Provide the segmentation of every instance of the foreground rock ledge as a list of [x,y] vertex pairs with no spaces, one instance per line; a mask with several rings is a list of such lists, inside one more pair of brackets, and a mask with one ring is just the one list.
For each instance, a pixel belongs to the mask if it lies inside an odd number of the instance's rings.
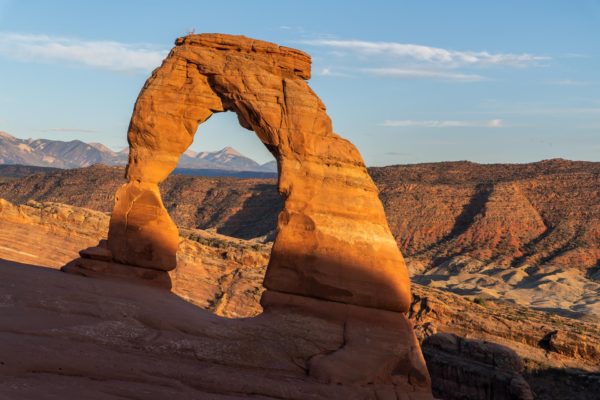
[[[242,126],[254,132],[276,158],[279,172],[278,189],[284,200],[283,209],[278,218],[277,231],[264,283],[267,290],[261,302],[267,313],[257,319],[274,318],[287,329],[285,324],[297,318],[319,319],[301,334],[289,336],[290,345],[299,346],[301,341],[309,341],[321,350],[294,358],[309,379],[324,383],[351,386],[389,385],[369,398],[431,399],[429,375],[411,325],[405,316],[411,301],[408,271],[389,228],[377,191],[356,148],[332,131],[332,124],[323,104],[306,82],[310,75],[310,56],[300,51],[240,36],[204,34],[180,38],[162,65],[153,72],[137,99],[128,133],[130,149],[127,173],[128,182],[118,190],[109,228],[107,247],[91,248],[81,253],[82,257],[66,266],[65,271],[91,277],[106,275],[132,281],[150,281],[156,286],[170,288],[167,271],[176,268],[179,237],[177,228],[163,205],[158,186],[176,167],[179,157],[191,144],[198,126],[216,112],[234,111]],[[327,345],[326,332],[334,326],[339,342],[333,347]],[[334,398],[350,398],[337,393]]]
[[[163,289],[106,279],[93,279],[42,268],[0,260],[0,355],[0,397],[24,399],[81,398],[102,400],[119,398],[144,399],[210,399],[227,400],[253,398],[270,399],[349,399],[431,399],[429,388],[418,372],[396,371],[392,380],[365,385],[331,384],[307,375],[307,364],[323,355],[334,354],[348,344],[344,317],[333,318],[325,313],[315,314],[309,310],[274,309],[257,317],[242,319],[226,319],[196,307]],[[363,360],[350,359],[345,373],[362,366]],[[308,299],[307,307],[329,309],[321,301]],[[406,335],[402,345],[410,346],[412,335]],[[402,325],[396,331],[403,336],[409,325]]]

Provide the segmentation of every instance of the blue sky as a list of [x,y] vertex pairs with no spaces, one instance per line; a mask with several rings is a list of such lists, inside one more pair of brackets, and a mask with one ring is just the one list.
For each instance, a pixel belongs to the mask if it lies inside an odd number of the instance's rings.
[[[600,161],[600,0],[508,1],[226,1],[0,1],[0,129],[22,138],[79,139],[90,142],[101,142],[116,149],[126,146],[126,131],[135,99],[150,72],[170,49],[175,38],[191,31],[241,34],[305,50],[313,56],[313,77],[310,84],[327,106],[336,131],[356,144],[369,166],[449,160],[469,160],[479,162],[527,162],[556,157]],[[256,137],[238,126],[234,115],[218,114],[201,126],[192,149],[215,150],[230,145],[263,163],[271,158]]]

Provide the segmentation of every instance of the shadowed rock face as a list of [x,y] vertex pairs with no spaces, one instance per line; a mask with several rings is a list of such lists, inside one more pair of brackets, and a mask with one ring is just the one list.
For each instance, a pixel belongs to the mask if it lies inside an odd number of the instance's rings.
[[310,77],[310,57],[303,52],[239,36],[204,34],[181,37],[160,68],[156,69],[145,85],[137,100],[128,133],[130,151],[127,175],[129,182],[119,190],[110,225],[109,245],[115,260],[121,263],[169,271],[176,267],[177,229],[163,206],[157,185],[173,171],[180,156],[191,144],[198,126],[216,112],[234,111],[243,127],[253,130],[277,160],[279,168],[278,190],[284,199],[284,207],[278,218],[277,233],[265,281],[268,290],[399,312],[407,311],[410,301],[410,285],[404,261],[389,230],[376,187],[368,174],[360,155],[354,146],[334,133],[324,105],[305,81]]

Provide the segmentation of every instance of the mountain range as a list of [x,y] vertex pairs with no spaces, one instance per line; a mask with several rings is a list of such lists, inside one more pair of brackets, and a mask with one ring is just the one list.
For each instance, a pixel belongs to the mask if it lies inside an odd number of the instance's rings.
[[[79,168],[85,167],[100,163],[113,166],[126,165],[128,156],[128,147],[117,152],[100,143],[86,143],[79,140],[63,141],[44,139],[19,139],[5,132],[0,132],[0,164],[14,164],[60,168],[64,169]],[[260,164],[231,147],[226,147],[218,151],[212,152],[196,152],[189,150],[182,155],[177,168],[192,170],[197,169],[231,171],[247,171],[273,173],[277,173],[277,166],[274,160],[264,164]]]

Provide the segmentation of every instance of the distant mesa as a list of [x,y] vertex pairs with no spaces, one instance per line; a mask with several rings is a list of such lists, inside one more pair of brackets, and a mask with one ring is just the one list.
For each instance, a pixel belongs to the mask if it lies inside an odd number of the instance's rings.
[[[126,165],[129,151],[129,147],[117,152],[100,143],[87,143],[77,140],[67,142],[58,140],[40,139],[19,139],[5,132],[0,132],[0,164],[13,164],[62,168],[78,168],[90,166],[95,164],[118,165]],[[197,153],[190,150],[183,153],[179,161],[178,168],[194,170],[244,171],[275,174],[277,169],[275,160],[261,164],[242,154],[233,148],[228,146],[218,151]]]

